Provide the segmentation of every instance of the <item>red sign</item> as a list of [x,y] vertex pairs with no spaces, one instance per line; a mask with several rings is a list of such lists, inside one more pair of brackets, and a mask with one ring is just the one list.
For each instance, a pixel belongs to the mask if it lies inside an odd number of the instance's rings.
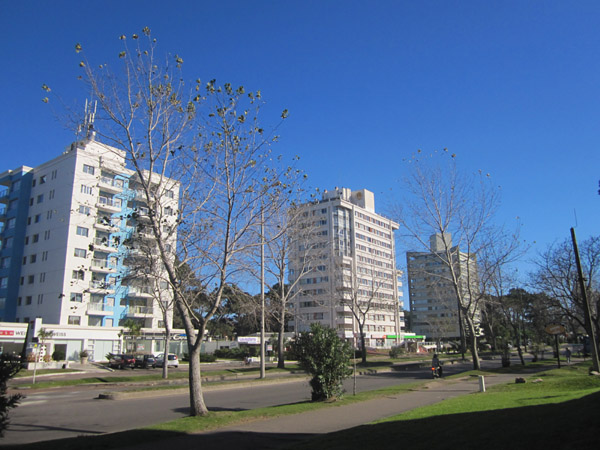
[[0,330],[0,336],[14,336],[15,333],[14,330]]

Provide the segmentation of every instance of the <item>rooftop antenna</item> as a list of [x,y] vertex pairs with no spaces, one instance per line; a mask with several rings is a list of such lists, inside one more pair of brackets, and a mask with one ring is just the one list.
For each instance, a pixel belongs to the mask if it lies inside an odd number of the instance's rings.
[[93,125],[95,118],[97,107],[97,103],[95,100],[92,107],[92,101],[88,102],[87,98],[85,101],[84,114],[84,118],[83,123],[78,126],[77,134],[85,133],[85,139],[92,142],[95,138],[96,133],[94,129]]

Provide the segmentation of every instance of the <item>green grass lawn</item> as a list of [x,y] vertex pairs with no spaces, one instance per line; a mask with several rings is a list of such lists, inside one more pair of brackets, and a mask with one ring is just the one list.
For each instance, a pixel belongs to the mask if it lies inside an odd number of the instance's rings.
[[529,376],[526,384],[510,384],[495,386],[484,392],[454,398],[426,407],[420,408],[371,424],[313,439],[290,448],[299,450],[342,449],[346,450],[371,448],[380,450],[404,448],[412,450],[478,449],[495,450],[576,449],[580,450],[597,449],[600,444],[600,378],[589,376],[588,364],[555,369]]

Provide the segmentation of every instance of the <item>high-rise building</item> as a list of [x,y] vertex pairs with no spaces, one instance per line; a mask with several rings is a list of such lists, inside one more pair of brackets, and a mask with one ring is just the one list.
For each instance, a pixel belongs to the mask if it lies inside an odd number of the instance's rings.
[[[336,329],[341,337],[358,346],[360,341],[360,322],[363,326],[366,347],[389,347],[400,343],[404,322],[401,304],[401,274],[396,268],[394,232],[399,227],[395,222],[376,213],[373,193],[365,189],[355,191],[345,188],[337,188],[323,193],[321,200],[301,205],[294,214],[296,236],[292,239],[293,247],[290,252],[289,267],[289,281],[299,280],[293,302],[294,317],[289,324],[290,331],[302,332],[308,330],[311,323],[317,322]],[[304,232],[304,238],[297,237]]]
[[[96,141],[92,138],[74,144],[61,155],[34,168],[25,166],[0,173],[0,239],[0,321],[29,322],[41,317],[45,324],[76,325],[83,327],[115,327],[134,322],[144,328],[157,329],[164,327],[164,319],[172,320],[171,313],[163,315],[158,300],[169,304],[169,294],[165,284],[153,283],[155,275],[147,270],[155,264],[141,263],[152,251],[147,229],[148,207],[139,191],[139,182],[134,171],[127,169],[124,152]],[[175,226],[179,187],[172,179],[165,185],[164,180],[159,203],[165,229],[169,229],[168,248],[175,249],[176,231]]]
[[[469,290],[465,288],[470,283],[472,292],[478,292],[478,282],[475,256],[459,250],[459,246],[453,246],[450,233],[443,234],[435,234],[430,237],[430,252],[407,252],[407,269],[412,331],[419,335],[425,335],[428,340],[449,339],[458,339],[461,335],[459,304],[452,277],[451,264],[459,285],[465,306],[469,301]],[[475,310],[474,321],[479,324],[479,315]]]

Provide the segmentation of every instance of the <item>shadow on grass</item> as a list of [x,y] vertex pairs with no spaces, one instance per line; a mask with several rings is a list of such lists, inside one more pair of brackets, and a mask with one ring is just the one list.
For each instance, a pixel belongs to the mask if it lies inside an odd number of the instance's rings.
[[490,411],[439,416],[419,420],[393,421],[370,425],[365,425],[351,429],[325,435],[288,447],[295,450],[325,449],[332,450],[342,449],[347,450],[371,448],[397,450],[400,446],[414,450],[426,449],[447,450],[480,448],[487,450],[524,450],[539,449],[550,450],[569,449],[586,450],[597,449],[600,430],[600,391],[579,399],[557,404],[524,407]]

